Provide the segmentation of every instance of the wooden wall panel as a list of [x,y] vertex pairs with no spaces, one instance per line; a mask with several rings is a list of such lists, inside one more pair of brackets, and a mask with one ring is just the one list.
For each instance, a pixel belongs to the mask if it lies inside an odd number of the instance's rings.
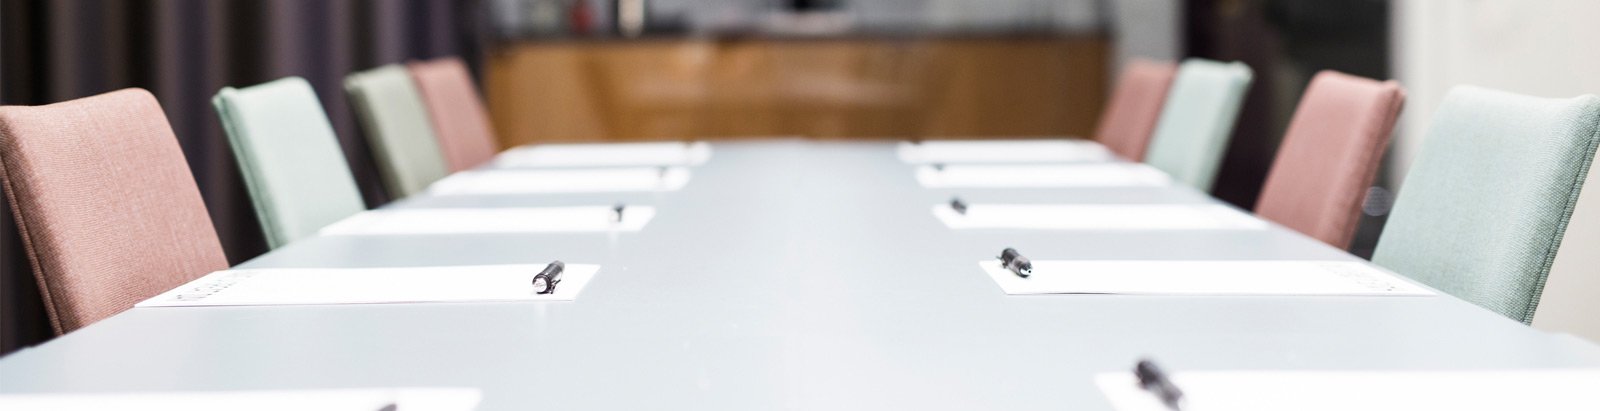
[[916,138],[1061,135],[1085,135],[1093,129],[1106,89],[1106,45],[1098,38],[1025,37],[1021,38],[882,38],[808,40],[752,39],[533,42],[517,44],[490,56],[485,84],[490,110],[498,132],[508,146],[537,142],[728,138],[759,136],[804,136],[816,138]]

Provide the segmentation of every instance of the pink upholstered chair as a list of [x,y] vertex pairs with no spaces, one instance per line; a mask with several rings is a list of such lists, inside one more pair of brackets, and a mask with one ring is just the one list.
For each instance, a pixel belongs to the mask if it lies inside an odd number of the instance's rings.
[[497,141],[480,97],[464,64],[460,59],[452,57],[411,63],[407,67],[418,87],[426,106],[442,151],[452,172],[473,168],[492,159],[499,149]]
[[205,206],[176,139],[158,102],[145,90],[129,89],[40,107],[0,106],[0,180],[11,203],[27,257],[30,261],[53,327],[58,334],[69,332],[128,309],[136,303],[228,265]]
[[1406,93],[1396,81],[1380,81],[1324,70],[1315,76],[1306,90],[1287,130],[1256,207],[1258,215],[1301,232],[1335,247],[1346,248],[1352,240],[1366,191],[1374,179],[1382,155],[1390,139],[1392,128],[1402,108]]
[[1142,160],[1165,101],[1167,92],[1177,71],[1177,64],[1135,59],[1127,63],[1101,116],[1095,138],[1114,153],[1130,161]]

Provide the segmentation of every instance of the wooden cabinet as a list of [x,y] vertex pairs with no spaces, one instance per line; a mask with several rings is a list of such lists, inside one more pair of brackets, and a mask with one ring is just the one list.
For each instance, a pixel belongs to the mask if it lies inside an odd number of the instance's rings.
[[964,38],[712,39],[652,39],[632,41],[549,41],[516,43],[490,55],[484,86],[495,126],[507,145],[554,141],[587,141],[794,136],[821,138],[912,138],[1063,135],[1086,135],[1093,130],[1106,90],[1107,46],[1097,37],[1009,36]]

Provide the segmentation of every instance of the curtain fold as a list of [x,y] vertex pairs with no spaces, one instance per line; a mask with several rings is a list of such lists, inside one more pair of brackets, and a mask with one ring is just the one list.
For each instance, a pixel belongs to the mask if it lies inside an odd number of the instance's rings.
[[[385,64],[458,54],[478,67],[483,16],[477,0],[146,0],[124,1],[56,0],[47,2],[0,0],[0,85],[0,104],[30,105],[47,104],[129,87],[148,88],[160,101],[184,151],[231,264],[240,263],[267,250],[222,128],[210,104],[210,97],[223,86],[244,86],[292,75],[306,77],[317,90],[369,207],[387,203],[370,151],[350,111],[341,85],[344,74]],[[0,355],[46,340],[50,334],[31,269],[22,250],[8,204],[0,203],[0,295]]]

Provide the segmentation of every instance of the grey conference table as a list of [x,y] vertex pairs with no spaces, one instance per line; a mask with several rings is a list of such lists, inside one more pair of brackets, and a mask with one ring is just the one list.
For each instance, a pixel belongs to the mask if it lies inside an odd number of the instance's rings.
[[[639,233],[335,237],[305,239],[244,264],[251,267],[350,267],[567,262],[603,264],[602,272],[575,302],[135,309],[35,348],[0,359],[0,392],[273,389],[394,386],[463,386],[483,389],[482,410],[562,409],[567,410],[884,410],[1109,410],[1090,378],[1096,373],[1129,369],[1138,357],[1153,356],[1170,369],[1463,369],[1552,368],[1600,365],[1600,348],[1565,336],[1543,333],[1451,297],[1335,297],[1007,296],[973,264],[1013,245],[1035,259],[1355,259],[1288,230],[1159,232],[951,231],[931,216],[929,209],[958,191],[922,189],[894,154],[893,143],[778,141],[717,143],[712,161],[696,169],[686,189],[662,194],[490,196],[410,199],[392,208],[626,203],[657,205],[659,216]],[[1104,188],[1100,189],[958,190],[969,202],[1190,203],[1214,201],[1182,188]]]

